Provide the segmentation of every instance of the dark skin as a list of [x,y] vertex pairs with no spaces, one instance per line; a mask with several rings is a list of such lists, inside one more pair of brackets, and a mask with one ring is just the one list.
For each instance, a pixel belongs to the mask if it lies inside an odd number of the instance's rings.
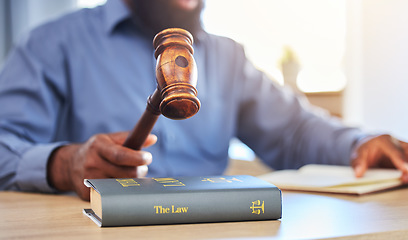
[[408,183],[408,143],[398,140],[394,138],[389,135],[379,135],[381,136],[374,137],[367,141],[363,143],[358,145],[355,152],[352,157],[351,162],[355,172],[356,177],[362,177],[368,168],[380,167],[383,168],[395,168],[399,169],[402,173],[401,178],[403,182]]
[[[83,183],[83,179],[100,178],[133,178],[145,176],[147,172],[146,166],[152,162],[152,156],[149,152],[133,150],[122,146],[129,132],[118,132],[109,134],[100,134],[92,136],[89,140],[81,144],[72,144],[61,147],[54,151],[49,160],[48,167],[48,182],[55,188],[61,191],[75,191],[82,200],[89,200],[89,189]],[[153,145],[157,140],[156,135],[149,135],[143,146],[146,147]]]
[[[129,132],[117,132],[119,133],[101,134],[92,136],[89,140],[84,143],[73,144],[60,147],[53,152],[49,159],[47,171],[49,184],[59,191],[75,191],[81,199],[89,200],[89,190],[83,183],[83,179],[102,178],[131,178],[143,176],[147,173],[147,168],[142,166],[146,166],[152,162],[152,158],[151,154],[145,151],[137,151],[122,146]],[[355,176],[362,177],[368,168],[377,167],[391,167],[399,169],[402,174],[401,179],[408,184],[408,143],[396,140],[388,135],[380,135],[372,138],[358,145],[350,161],[355,171]],[[197,6],[198,0],[172,0],[171,6],[179,10],[188,11],[193,11]],[[147,147],[152,145],[157,141],[157,137],[153,135],[149,135],[143,147]],[[124,0],[124,3],[131,4],[131,0]]]

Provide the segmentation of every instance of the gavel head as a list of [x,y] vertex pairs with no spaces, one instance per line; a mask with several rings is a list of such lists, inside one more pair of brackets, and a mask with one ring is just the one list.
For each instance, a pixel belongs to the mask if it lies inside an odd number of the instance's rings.
[[193,37],[188,31],[177,28],[171,28],[162,31],[155,36],[153,43],[155,50],[155,56],[157,60],[156,69],[156,78],[161,96],[160,110],[163,115],[172,119],[183,119],[188,118],[197,113],[200,107],[200,102],[197,96],[197,91],[195,87],[197,83],[197,69],[195,61],[193,57]]

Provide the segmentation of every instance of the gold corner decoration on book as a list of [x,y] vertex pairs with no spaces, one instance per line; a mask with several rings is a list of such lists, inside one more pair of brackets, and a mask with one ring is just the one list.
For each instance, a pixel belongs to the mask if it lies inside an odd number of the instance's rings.
[[297,170],[287,170],[277,171],[265,174],[258,177],[275,185],[283,190],[301,191],[316,192],[335,193],[357,195],[362,195],[391,189],[403,185],[401,178],[401,171],[394,169],[368,169],[364,176],[360,178],[355,178],[353,168],[349,166],[323,165],[310,164],[302,167]]
[[188,223],[216,222],[262,220],[275,220],[281,218],[282,210],[282,202],[281,191],[274,185],[252,176],[240,175],[236,176],[202,176],[163,178],[102,179],[85,179],[84,184],[90,188],[91,209],[84,209],[84,213],[99,226],[127,226]]

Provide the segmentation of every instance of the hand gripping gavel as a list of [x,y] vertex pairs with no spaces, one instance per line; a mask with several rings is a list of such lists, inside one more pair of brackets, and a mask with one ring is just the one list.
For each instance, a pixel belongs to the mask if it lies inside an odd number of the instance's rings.
[[200,102],[197,96],[197,91],[195,87],[197,83],[197,70],[195,61],[193,57],[193,37],[188,31],[176,28],[171,28],[162,31],[155,36],[153,41],[153,45],[155,49],[155,58],[157,59],[156,70],[156,74],[157,88],[154,92],[148,99],[145,111],[125,141],[124,146],[131,148],[135,150],[140,150],[147,137],[153,128],[160,114],[172,119],[185,119],[190,117],[197,113],[200,107]]

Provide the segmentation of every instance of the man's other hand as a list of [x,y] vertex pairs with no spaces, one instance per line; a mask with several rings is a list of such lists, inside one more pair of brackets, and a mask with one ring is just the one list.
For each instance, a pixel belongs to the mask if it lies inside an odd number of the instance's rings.
[[381,168],[389,168],[393,167],[401,170],[402,174],[401,178],[404,183],[408,183],[408,143],[396,139],[389,135],[381,135],[369,139],[359,144],[356,148],[353,154],[351,164],[353,166],[356,177],[362,177],[368,168],[372,168],[376,167]]

